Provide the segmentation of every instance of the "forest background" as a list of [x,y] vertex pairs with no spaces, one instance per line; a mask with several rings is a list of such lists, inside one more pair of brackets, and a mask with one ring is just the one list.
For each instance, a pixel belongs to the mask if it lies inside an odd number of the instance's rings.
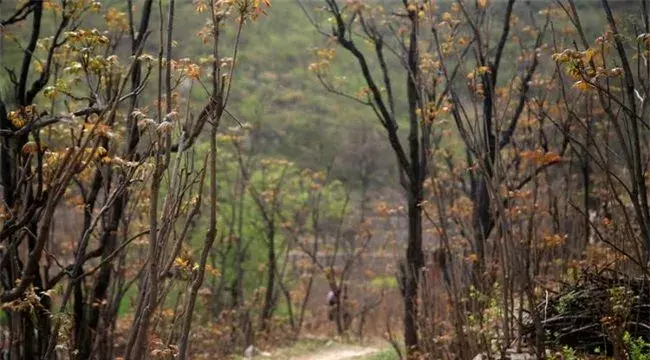
[[[646,274],[650,251],[650,215],[647,196],[648,135],[645,94],[648,87],[648,12],[645,2],[518,2],[512,1],[400,2],[251,0],[215,1],[4,1],[0,3],[2,25],[0,93],[1,178],[0,219],[3,348],[12,359],[45,358],[220,358],[247,348],[287,344],[306,334],[328,334],[357,339],[384,338],[395,347],[395,357],[467,359],[481,352],[490,356],[529,344],[539,356],[566,343],[618,357],[631,352],[630,334],[642,295],[626,303],[631,280]],[[601,304],[608,316],[591,344],[575,344],[549,330],[548,297],[606,270],[616,273]],[[339,295],[331,308],[325,302],[329,290]]]

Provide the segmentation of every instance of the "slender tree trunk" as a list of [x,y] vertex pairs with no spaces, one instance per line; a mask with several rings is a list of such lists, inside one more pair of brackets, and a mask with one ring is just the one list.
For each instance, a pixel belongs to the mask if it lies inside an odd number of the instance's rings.
[[[81,358],[90,354],[90,346],[93,342],[93,336],[97,331],[97,327],[99,323],[100,308],[91,305],[95,303],[100,303],[106,298],[111,282],[111,275],[114,265],[110,262],[105,262],[101,267],[93,289],[93,297],[87,306],[88,327],[82,330],[85,335],[84,341],[81,345]],[[107,258],[117,249],[117,235],[120,221],[128,204],[129,192],[125,191],[118,196],[113,204],[103,228],[100,243],[102,250],[102,260]],[[141,18],[137,34],[133,34],[131,48],[133,56],[137,57],[148,30],[153,0],[146,0],[142,7]],[[135,154],[135,150],[139,140],[139,131],[135,117],[129,115],[127,122],[127,132],[126,147],[123,152],[126,159],[132,160]],[[141,84],[141,67],[139,62],[136,58],[131,77],[131,90],[135,91]],[[131,30],[135,26],[133,16],[133,9],[132,2],[128,0],[128,10]],[[128,114],[132,114],[134,109],[138,106],[138,96],[132,96]],[[121,183],[125,179],[119,179]]]
[[584,218],[584,244],[585,248],[589,244],[591,232],[590,215],[590,183],[589,148],[591,133],[591,126],[592,122],[589,116],[586,120],[587,123],[585,138],[585,148],[583,149],[582,162],[583,192],[584,190],[583,199],[583,204],[585,217]]
[[404,301],[404,339],[406,348],[410,358],[414,357],[419,349],[418,332],[418,317],[417,302],[420,270],[423,265],[423,255],[421,246],[422,242],[422,215],[420,209],[418,200],[413,198],[409,200],[408,209],[408,222],[409,226],[408,233],[408,244],[406,256],[407,265],[405,276]]
[[[46,350],[50,332],[45,327],[49,326],[49,300],[39,302],[43,308],[37,310],[33,313],[8,310],[11,331],[10,358],[15,359],[32,359],[39,358]],[[29,139],[27,134],[15,138],[7,137],[0,140],[0,205],[12,209],[20,198],[27,198],[26,203],[30,205],[36,201],[31,186],[23,188],[18,187],[18,169],[23,169],[26,160],[21,155],[20,149]],[[0,130],[13,130],[7,115],[7,102],[13,98],[13,102],[22,107],[30,105],[33,99],[28,96],[29,78],[33,57],[38,41],[42,25],[43,10],[43,1],[35,1],[31,14],[32,18],[31,31],[28,44],[24,49],[18,83],[12,95],[2,94],[4,98],[0,98]],[[10,259],[6,269],[2,269],[7,288],[11,288],[15,282],[21,275],[23,265],[18,251],[9,249],[7,255]],[[38,223],[32,219],[29,224],[30,233],[27,237],[27,245],[30,252],[35,248],[38,235]],[[35,270],[33,284],[37,293],[43,290],[43,283],[40,272]],[[12,234],[5,240],[7,244],[20,243],[24,240],[19,237],[23,235]],[[31,175],[30,166],[26,166],[27,176]],[[13,221],[9,220],[4,226],[10,225]]]
[[[216,237],[217,229],[217,189],[216,166],[217,149],[216,140],[218,124],[213,124],[210,136],[210,158],[209,162],[210,182],[210,211],[209,228],[206,234],[204,245],[200,259],[200,263],[191,286],[190,296],[186,311],[178,344],[178,360],[184,360],[188,357],[189,341],[189,335],[192,322],[193,313],[198,293],[203,283],[207,261]],[[203,179],[200,184],[203,185]],[[200,186],[201,192],[203,186]]]
[[422,214],[420,206],[423,200],[423,182],[426,175],[427,162],[425,153],[428,145],[422,139],[427,138],[424,133],[420,134],[420,122],[417,115],[418,103],[418,93],[417,84],[419,77],[418,59],[419,55],[418,42],[418,22],[416,13],[410,12],[411,27],[408,54],[407,94],[408,98],[410,131],[408,141],[411,170],[407,192],[408,214],[408,243],[406,253],[406,279],[404,293],[404,338],[408,359],[416,359],[420,350],[418,336],[418,292],[421,269],[424,265],[424,257],[422,249]]
[[275,248],[275,237],[274,224],[271,222],[268,226],[270,227],[268,235],[267,264],[267,282],[264,302],[261,319],[261,330],[265,331],[269,330],[269,322],[273,312],[274,304],[275,282],[276,266],[277,268]]
[[483,275],[486,269],[485,264],[485,244],[494,225],[493,217],[490,208],[490,200],[487,181],[489,179],[484,175],[479,177],[475,188],[474,199],[473,222],[477,260],[473,272],[473,281],[475,286],[479,289],[483,289]]

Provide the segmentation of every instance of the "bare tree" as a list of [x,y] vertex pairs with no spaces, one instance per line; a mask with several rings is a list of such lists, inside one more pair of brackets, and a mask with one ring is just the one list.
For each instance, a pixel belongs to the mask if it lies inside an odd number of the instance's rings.
[[[149,336],[158,328],[153,316],[177,279],[169,276],[199,212],[201,185],[207,171],[196,166],[192,147],[209,122],[214,137],[229,98],[241,31],[246,19],[259,16],[266,3],[219,4],[209,12],[217,30],[230,12],[222,6],[232,7],[240,21],[232,54],[233,62],[224,64],[219,49],[224,41],[217,31],[208,34],[214,45],[213,78],[215,82],[208,102],[195,117],[189,99],[184,112],[174,94],[182,80],[197,80],[201,73],[198,65],[175,60],[172,53],[175,2],[157,3],[161,22],[157,32],[158,58],[143,54],[151,38],[150,22],[156,3],[146,0],[139,10],[140,20],[136,20],[131,0],[127,2],[126,11],[106,20],[109,32],[83,28],[85,17],[102,6],[99,2],[63,1],[60,5],[48,7],[41,1],[27,1],[1,19],[3,32],[31,20],[32,27],[18,68],[4,67],[16,89],[13,94],[2,94],[0,98],[0,164],[2,192],[0,238],[4,245],[0,263],[3,292],[1,298],[10,320],[9,329],[12,358],[52,358],[63,348],[74,358],[113,358],[115,324],[120,304],[133,285],[138,284],[138,302],[125,356],[139,359],[148,356]],[[192,310],[203,281],[207,258],[216,233],[216,217],[212,216],[212,231],[206,239],[198,266],[192,272],[192,289],[187,299],[183,330],[177,333],[179,346],[186,357]],[[62,203],[74,196],[83,212],[78,240],[71,243],[68,254],[63,248],[68,243],[54,228],[53,218],[70,215],[71,210]],[[154,115],[141,110],[143,93],[157,93]],[[119,50],[126,34],[130,35],[130,59],[120,64]],[[43,48],[37,46],[46,36],[43,23],[55,21],[54,33]],[[145,235],[149,239],[146,253],[127,252]],[[51,298],[56,289],[62,289],[55,311]],[[159,81],[152,87],[148,80],[155,70]],[[121,119],[126,119],[126,131],[120,132]],[[62,86],[75,78],[75,87]],[[214,190],[211,195],[212,204],[216,203]]]

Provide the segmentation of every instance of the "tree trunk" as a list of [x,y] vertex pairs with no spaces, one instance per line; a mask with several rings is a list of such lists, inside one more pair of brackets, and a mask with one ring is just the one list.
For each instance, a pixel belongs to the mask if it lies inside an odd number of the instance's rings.
[[404,337],[407,354],[407,359],[415,359],[419,357],[418,325],[418,292],[420,272],[425,263],[422,248],[422,214],[420,206],[423,200],[423,182],[426,176],[427,168],[428,135],[424,129],[420,132],[420,123],[417,113],[419,105],[417,83],[419,79],[418,17],[414,12],[410,12],[411,27],[408,54],[408,64],[409,72],[406,77],[409,115],[409,153],[411,168],[407,190],[408,214],[408,243],[406,253],[406,279],[404,293]]
[[484,285],[483,280],[483,274],[486,270],[485,263],[485,244],[494,226],[494,222],[490,207],[490,200],[487,181],[489,181],[488,176],[480,176],[477,180],[477,184],[475,188],[474,197],[474,229],[477,260],[474,266],[472,281],[477,288],[482,291]]
[[422,238],[422,216],[419,205],[420,201],[411,195],[409,200],[408,209],[408,221],[409,225],[408,234],[408,245],[406,255],[406,262],[404,292],[404,339],[409,359],[415,359],[419,350],[418,332],[417,315],[418,317],[417,302],[420,270],[423,265]]
[[269,321],[272,315],[274,306],[275,281],[276,267],[275,238],[274,224],[272,222],[269,226],[268,242],[267,263],[267,283],[265,297],[261,317],[261,330],[266,332],[269,328]]
[[[207,261],[216,237],[217,229],[217,184],[216,169],[217,147],[216,140],[218,123],[212,126],[210,137],[210,156],[209,160],[210,186],[210,209],[209,228],[205,238],[204,244],[201,255],[199,267],[194,275],[190,292],[190,296],[183,321],[182,329],[178,345],[178,360],[184,360],[188,357],[189,341],[189,335],[191,327],[193,314],[198,293],[203,283]],[[203,180],[206,174],[202,174],[200,189],[203,190]]]

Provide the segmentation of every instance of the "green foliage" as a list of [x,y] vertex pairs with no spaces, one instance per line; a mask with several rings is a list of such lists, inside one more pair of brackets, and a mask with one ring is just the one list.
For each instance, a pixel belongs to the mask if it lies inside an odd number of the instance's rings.
[[548,357],[549,360],[578,360],[580,359],[577,354],[575,350],[567,346],[562,347],[561,352],[557,352],[553,354]]
[[578,358],[576,354],[575,350],[574,350],[567,346],[564,346],[562,350],[562,355],[564,360],[577,360]]
[[[244,282],[245,292],[250,293],[264,286],[263,281],[267,263],[267,251],[269,244],[269,232],[273,227],[273,240],[278,254],[285,250],[292,239],[287,232],[299,230],[301,234],[308,235],[313,229],[313,219],[308,213],[319,195],[319,221],[334,223],[338,222],[343,214],[347,196],[345,188],[341,181],[327,179],[324,173],[302,168],[295,163],[282,158],[255,153],[246,130],[249,126],[245,124],[243,128],[232,127],[219,137],[218,168],[218,191],[219,209],[217,223],[221,241],[219,250],[225,258],[219,269],[227,284],[231,284],[235,279],[237,268],[240,261],[237,255],[237,246],[242,245],[245,256],[241,265],[245,273]],[[192,245],[197,248],[203,240],[204,230],[207,226],[207,219],[203,216],[192,235]],[[199,144],[198,149],[200,155],[208,150],[206,144]],[[294,224],[297,213],[305,220],[303,224]],[[277,310],[280,316],[284,309],[281,305]],[[204,207],[208,206],[206,198]],[[284,260],[279,256],[278,261]]]
[[632,291],[624,286],[619,286],[608,289],[609,299],[611,306],[612,314],[617,316],[624,317],[628,314],[633,303],[636,299],[636,297]]
[[569,292],[561,297],[559,302],[555,305],[557,313],[563,313],[569,308],[571,304],[575,299],[575,293],[573,292]]
[[397,279],[393,276],[378,276],[371,280],[371,285],[376,288],[379,289],[395,289],[399,286],[398,285]]
[[629,360],[650,360],[650,344],[641,338],[633,339],[629,332],[625,332],[623,339],[624,343],[628,349],[629,355]]

